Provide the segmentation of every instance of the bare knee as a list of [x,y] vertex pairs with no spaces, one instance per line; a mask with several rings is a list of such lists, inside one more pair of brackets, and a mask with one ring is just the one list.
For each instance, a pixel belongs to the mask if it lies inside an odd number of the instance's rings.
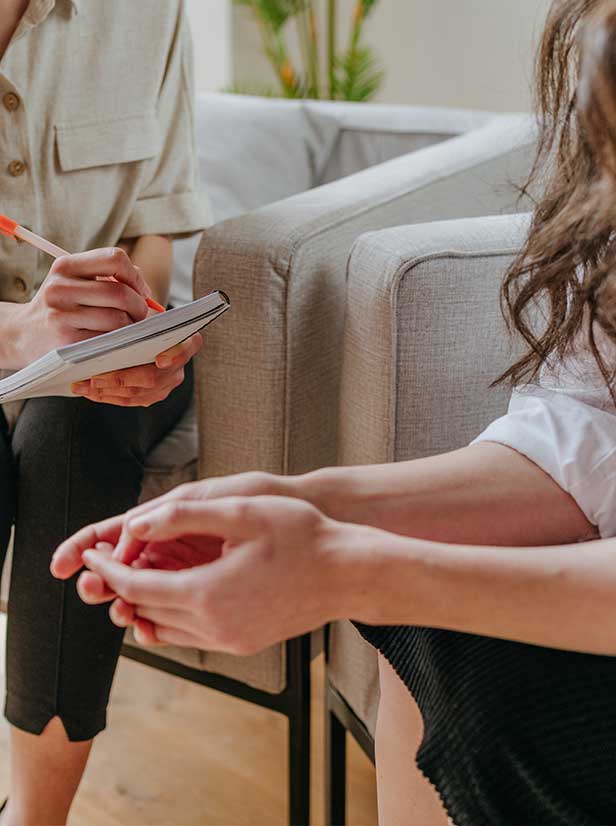
[[376,742],[376,755],[380,826],[405,826],[410,822],[430,826],[447,826],[448,821],[439,799],[434,790],[417,767],[415,759],[423,737],[424,726],[421,713],[410,692],[386,660],[379,657],[379,672],[381,696],[377,721]]
[[380,699],[377,725],[382,729],[386,726],[389,733],[397,729],[400,733],[400,750],[408,753],[410,761],[414,761],[415,756],[423,738],[423,720],[419,709],[408,689],[386,659],[379,655],[379,669]]

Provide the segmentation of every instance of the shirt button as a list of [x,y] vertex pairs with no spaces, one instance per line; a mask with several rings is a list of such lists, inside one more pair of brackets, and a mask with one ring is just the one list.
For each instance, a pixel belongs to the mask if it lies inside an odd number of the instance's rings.
[[19,96],[13,92],[9,92],[4,95],[3,100],[4,105],[6,109],[10,112],[14,112],[20,108],[21,101]]
[[28,291],[28,287],[27,283],[24,278],[20,277],[15,277],[13,283],[15,289],[17,293],[24,295]]
[[26,170],[26,164],[19,160],[13,160],[8,166],[8,171],[11,176],[15,177],[19,177],[23,175]]

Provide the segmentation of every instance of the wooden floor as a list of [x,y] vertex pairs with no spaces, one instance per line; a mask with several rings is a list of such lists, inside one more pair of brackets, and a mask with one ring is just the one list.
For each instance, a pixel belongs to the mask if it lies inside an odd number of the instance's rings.
[[[279,715],[126,660],[121,661],[110,711],[110,728],[99,737],[72,813],[71,826],[245,826],[283,826],[286,822],[286,721]],[[354,743],[349,742],[349,826],[374,826],[376,822],[375,781],[373,767]],[[323,738],[322,711],[323,659],[314,663],[313,754],[313,824],[323,824]],[[7,724],[0,723],[0,797],[8,791]],[[4,617],[0,621],[0,638],[4,640]]]

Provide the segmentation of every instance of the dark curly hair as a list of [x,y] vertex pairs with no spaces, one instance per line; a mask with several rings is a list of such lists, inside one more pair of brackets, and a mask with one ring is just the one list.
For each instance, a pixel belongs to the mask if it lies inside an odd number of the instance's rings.
[[595,337],[599,328],[616,342],[616,124],[616,0],[555,0],[551,7],[537,58],[536,79],[536,106],[539,122],[539,151],[526,191],[538,183],[542,194],[535,208],[529,238],[507,275],[502,292],[504,310],[511,327],[521,334],[529,348],[526,353],[498,380],[517,384],[535,380],[542,364],[565,359],[580,336],[584,337],[615,399],[616,364],[607,364]]

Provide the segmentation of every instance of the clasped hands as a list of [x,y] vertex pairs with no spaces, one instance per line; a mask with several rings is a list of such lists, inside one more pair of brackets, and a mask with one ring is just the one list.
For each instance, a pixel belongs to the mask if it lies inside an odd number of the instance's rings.
[[119,516],[81,530],[56,550],[51,567],[54,576],[66,580],[84,568],[77,585],[81,598],[88,604],[110,603],[110,619],[120,627],[132,626],[137,640],[143,645],[172,644],[245,655],[252,654],[276,642],[302,634],[332,620],[347,616],[350,609],[340,598],[345,551],[354,528],[325,517],[315,506],[296,497],[295,481],[259,472],[187,484],[160,498]]

